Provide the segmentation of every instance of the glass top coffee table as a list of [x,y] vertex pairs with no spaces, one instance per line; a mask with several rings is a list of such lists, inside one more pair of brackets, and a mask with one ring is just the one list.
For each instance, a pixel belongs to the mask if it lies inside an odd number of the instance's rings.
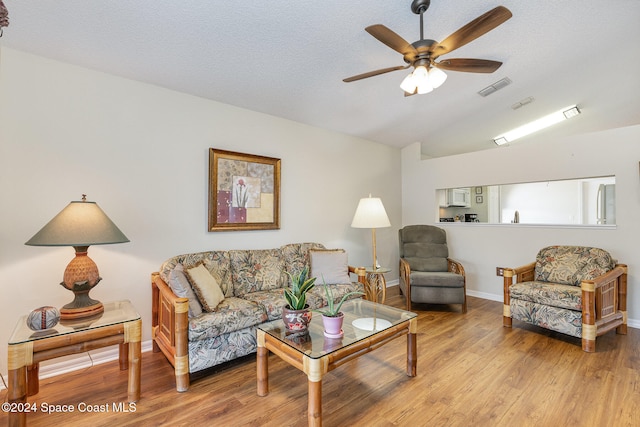
[[257,332],[258,345],[257,356],[257,392],[259,396],[265,396],[269,393],[268,382],[268,352],[272,352],[288,363],[304,372],[308,378],[308,421],[310,426],[322,426],[322,378],[326,373],[403,335],[407,335],[407,375],[412,377],[416,376],[417,353],[416,344],[417,314],[403,310],[369,301],[358,299],[346,302],[341,308],[344,315],[343,329],[344,337],[337,339],[331,339],[324,336],[322,320],[320,313],[314,313],[307,332],[302,334],[287,331],[282,320],[276,320],[260,325]]

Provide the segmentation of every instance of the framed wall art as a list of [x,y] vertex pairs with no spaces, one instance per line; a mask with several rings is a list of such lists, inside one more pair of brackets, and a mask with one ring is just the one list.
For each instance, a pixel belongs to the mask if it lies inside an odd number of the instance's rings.
[[215,149],[211,147],[209,155],[209,218],[208,225],[209,231],[232,231],[280,229],[280,159]]

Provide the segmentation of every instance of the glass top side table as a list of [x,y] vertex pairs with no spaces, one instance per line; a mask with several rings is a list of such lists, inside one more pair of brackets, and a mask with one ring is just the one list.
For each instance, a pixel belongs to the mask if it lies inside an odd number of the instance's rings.
[[368,267],[364,269],[366,273],[365,280],[365,298],[370,301],[375,301],[384,304],[386,297],[386,282],[384,274],[389,273],[392,269],[382,267],[374,268]]
[[[141,317],[129,301],[125,300],[104,304],[104,312],[94,317],[62,321],[49,330],[33,331],[26,324],[26,315],[20,318],[8,342],[8,403],[25,403],[28,396],[38,393],[39,389],[38,371],[40,362],[58,357],[85,352],[112,345],[119,345],[119,361],[121,370],[129,370],[127,398],[130,403],[140,399],[141,351]],[[26,412],[9,411],[9,426],[26,426]],[[25,405],[16,405],[17,409]]]

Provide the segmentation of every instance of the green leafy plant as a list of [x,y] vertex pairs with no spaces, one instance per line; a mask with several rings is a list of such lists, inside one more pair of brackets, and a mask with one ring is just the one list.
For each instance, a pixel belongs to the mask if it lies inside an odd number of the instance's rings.
[[350,296],[355,295],[361,295],[365,293],[358,291],[348,293],[344,295],[340,301],[336,305],[334,302],[333,292],[325,282],[323,277],[323,285],[325,289],[325,293],[327,298],[327,306],[323,308],[312,310],[318,312],[325,316],[330,317],[336,317],[340,315],[340,310],[343,304]]
[[305,267],[299,274],[295,276],[288,272],[286,272],[289,276],[291,280],[291,288],[284,288],[284,295],[290,309],[295,310],[300,310],[305,308],[306,302],[306,295],[315,285],[316,277],[308,278],[308,267]]

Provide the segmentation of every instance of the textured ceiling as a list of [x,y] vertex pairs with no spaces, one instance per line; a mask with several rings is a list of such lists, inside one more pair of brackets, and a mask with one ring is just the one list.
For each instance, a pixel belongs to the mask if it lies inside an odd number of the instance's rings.
[[[238,2],[215,0],[3,0],[9,11],[10,24],[5,30],[0,45],[280,117],[398,147],[420,141],[424,155],[435,157],[487,149],[500,149],[492,143],[493,136],[550,112],[577,102],[584,114],[544,132],[550,137],[595,131],[640,123],[640,48],[640,0],[487,1],[469,0],[433,0],[424,17],[426,38],[441,40],[476,17],[500,4],[510,9],[514,17],[492,31],[442,58],[478,58],[502,61],[504,65],[492,74],[448,72],[448,81],[430,94],[405,97],[398,86],[408,71],[398,71],[350,83],[341,82],[346,77],[381,68],[404,65],[401,56],[364,31],[367,25],[383,24],[411,43],[419,39],[419,17],[410,11],[410,1],[367,1],[355,0]],[[505,76],[514,83],[484,99],[476,92]],[[534,97],[534,103],[512,111],[511,105],[527,97]]]

